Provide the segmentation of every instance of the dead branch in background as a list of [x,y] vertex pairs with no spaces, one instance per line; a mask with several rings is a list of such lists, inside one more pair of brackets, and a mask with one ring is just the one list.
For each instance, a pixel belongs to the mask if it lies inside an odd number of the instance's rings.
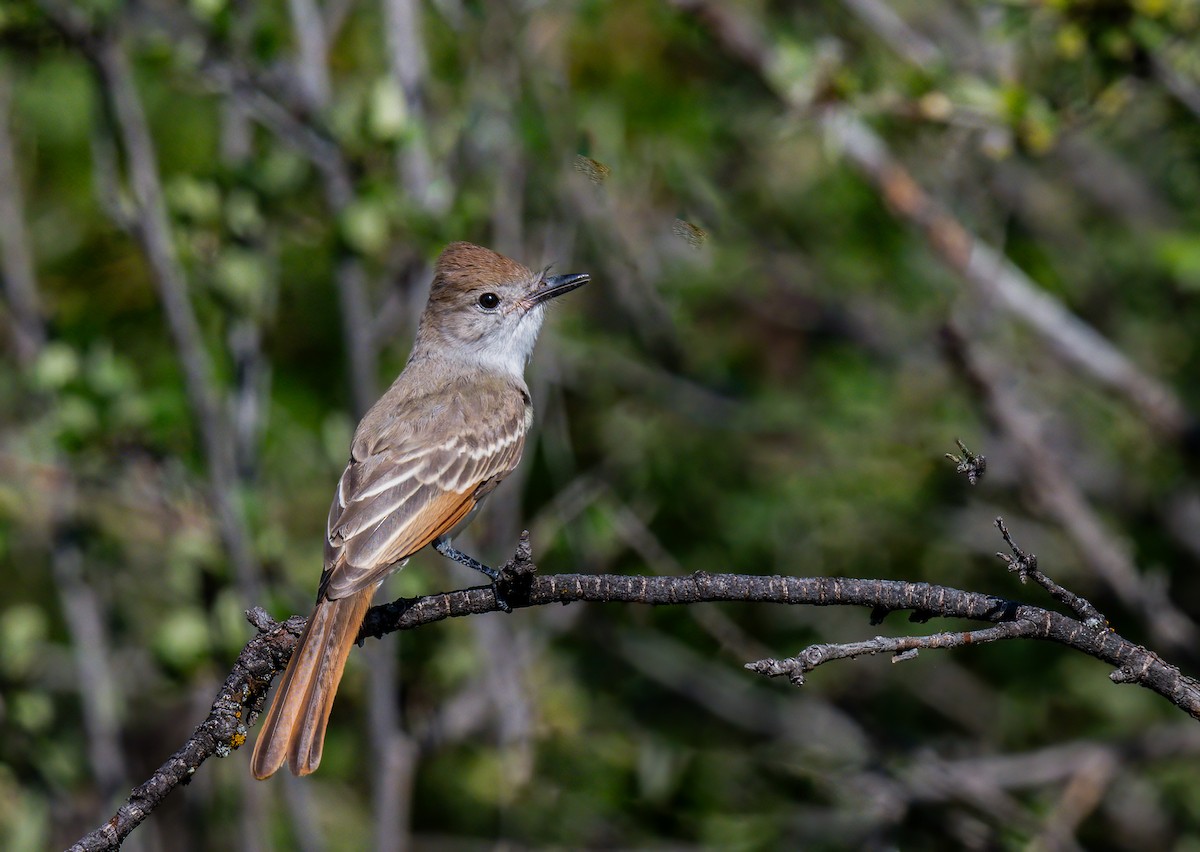
[[131,67],[117,34],[109,30],[95,30],[75,9],[53,0],[40,0],[43,10],[65,38],[78,47],[94,70],[113,136],[119,141],[125,172],[135,200],[130,218],[118,217],[118,225],[129,228],[141,247],[151,271],[183,373],[188,399],[196,420],[209,475],[214,510],[243,594],[256,598],[261,583],[246,524],[237,496],[233,437],[227,413],[218,390],[214,370],[188,290],[186,274],[176,252],[159,173],[156,150]]
[[1134,364],[1122,351],[1039,286],[1001,252],[972,234],[918,184],[908,171],[893,158],[880,137],[849,110],[831,107],[822,112],[822,125],[834,135],[848,159],[870,180],[895,213],[920,229],[938,258],[995,304],[1036,330],[1049,349],[1063,360],[1121,396],[1156,429],[1174,438],[1181,437],[1189,422],[1185,406],[1172,389]]
[[449,179],[437,168],[430,153],[427,141],[426,112],[424,92],[427,64],[422,32],[420,4],[415,0],[382,0],[390,74],[403,104],[405,125],[411,136],[396,148],[398,181],[401,194],[426,210],[437,211],[445,207],[434,198],[435,182]]
[[[1096,204],[1120,220],[1131,229],[1172,226],[1173,217],[1168,207],[1123,160],[1088,132],[1086,127],[1061,127],[1059,137],[1049,154],[1073,184]],[[1008,50],[999,51],[981,38],[976,38],[964,28],[957,33],[957,38],[966,42],[958,50],[944,51],[904,19],[884,0],[842,0],[843,5],[884,44],[911,67],[924,73],[936,73],[939,68],[952,68],[964,74],[978,74],[980,63],[991,66],[991,79],[997,83],[1012,78]],[[997,193],[1004,193],[1014,176],[1010,169],[996,187]],[[1009,128],[998,122],[985,128],[985,132],[1009,133]],[[974,111],[970,117],[976,121],[984,116]],[[953,114],[946,122],[955,121]]]
[[[1027,810],[1012,807],[1011,792],[1041,788],[1051,784],[1068,782],[1068,789],[1076,779],[1087,778],[1102,789],[1114,785],[1114,768],[1176,756],[1200,756],[1200,727],[1188,723],[1159,726],[1110,741],[1082,739],[1011,754],[946,759],[925,753],[891,772],[872,768],[840,782],[845,797],[852,799],[856,817],[883,823],[914,807],[956,802],[974,806],[998,817],[1018,818],[1022,822],[1030,822]],[[1111,815],[1132,836],[1140,837],[1143,848],[1163,848],[1169,845],[1163,826],[1164,815],[1142,798],[1136,806]],[[1047,813],[1043,830],[1062,820],[1063,813]],[[1061,801],[1068,802],[1075,797],[1065,791]],[[1029,834],[1037,834],[1038,826],[1028,825]]]
[[[675,5],[699,18],[724,48],[756,72],[787,106],[815,117],[854,167],[869,181],[896,216],[921,230],[934,254],[991,302],[1013,314],[1037,332],[1048,348],[1076,369],[1123,397],[1133,411],[1157,430],[1175,440],[1184,439],[1193,421],[1179,396],[1160,380],[1141,369],[1112,343],[1040,287],[1002,253],[973,235],[920,185],[888,149],[883,139],[846,105],[824,103],[778,78],[774,47],[754,21],[725,5],[696,0],[676,0]],[[1179,649],[1190,649],[1200,629],[1171,602],[1166,592],[1139,571],[1128,546],[1108,531],[1073,480],[1042,443],[1035,422],[1005,394],[994,377],[983,379],[978,363],[970,369],[988,412],[1019,449],[1023,474],[1035,499],[1060,524],[1089,563],[1122,600],[1143,614],[1156,639]],[[889,37],[899,53],[910,60],[928,53],[928,46],[900,20],[882,21],[872,3],[848,4]]]
[[7,68],[0,62],[0,268],[6,302],[12,317],[11,327],[18,360],[25,366],[32,365],[44,344],[46,337],[37,290],[32,253],[24,215],[24,205],[18,172],[16,147],[9,127],[12,87]]
[[[114,671],[105,622],[108,614],[100,593],[88,582],[83,572],[84,556],[79,543],[79,487],[74,470],[55,457],[50,465],[55,483],[49,509],[50,561],[55,589],[62,606],[70,640],[90,769],[102,796],[111,800],[128,784],[127,764],[121,747],[119,716],[122,698]],[[4,290],[18,360],[28,368],[43,355],[48,337],[42,313],[32,245],[25,223],[25,207],[18,176],[16,146],[9,124],[12,89],[7,67],[0,62],[0,260],[3,270]],[[35,407],[43,407],[50,401],[35,394]]]
[[1159,431],[1177,441],[1185,436],[1193,420],[1175,391],[1136,365],[1107,339],[1043,289],[1005,255],[970,232],[914,179],[907,169],[892,155],[883,139],[849,107],[835,103],[814,103],[811,96],[791,85],[794,81],[779,79],[776,50],[756,23],[730,6],[701,0],[675,0],[675,6],[696,16],[727,51],[754,71],[787,107],[814,116],[848,160],[877,191],[895,215],[917,228],[925,237],[936,257],[983,295],[1036,331],[1050,350],[1068,364],[1125,399],[1132,409]]

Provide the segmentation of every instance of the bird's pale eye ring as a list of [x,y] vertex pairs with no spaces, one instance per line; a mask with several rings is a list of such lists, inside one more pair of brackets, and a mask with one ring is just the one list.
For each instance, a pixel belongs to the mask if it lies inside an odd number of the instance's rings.
[[485,310],[491,311],[496,309],[500,303],[500,299],[495,293],[487,292],[480,295],[478,299],[479,306]]

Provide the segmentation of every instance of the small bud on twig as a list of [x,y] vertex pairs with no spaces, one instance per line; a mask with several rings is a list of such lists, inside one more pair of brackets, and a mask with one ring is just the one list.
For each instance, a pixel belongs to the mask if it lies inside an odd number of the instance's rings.
[[956,439],[956,443],[960,450],[961,456],[946,452],[945,457],[956,464],[956,472],[965,474],[970,484],[975,485],[982,479],[986,472],[987,462],[985,456],[973,454],[960,439]]

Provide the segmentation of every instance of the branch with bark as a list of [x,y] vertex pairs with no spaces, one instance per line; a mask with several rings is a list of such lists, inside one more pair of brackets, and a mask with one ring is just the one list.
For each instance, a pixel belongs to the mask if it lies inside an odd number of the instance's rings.
[[[1013,556],[999,554],[1022,579],[1032,579],[1073,612],[1069,615],[1002,597],[926,583],[833,577],[802,577],[696,573],[684,576],[537,574],[526,532],[512,559],[503,567],[499,591],[513,609],[579,602],[643,604],[657,606],[736,601],[818,606],[859,606],[871,608],[871,623],[880,623],[890,612],[910,610],[910,621],[923,623],[935,617],[966,619],[991,625],[974,630],[950,631],[915,637],[880,637],[857,643],[811,646],[792,659],[750,662],[746,668],[770,676],[786,675],[799,685],[806,673],[829,661],[890,652],[895,663],[912,658],[921,649],[947,648],[1008,639],[1039,639],[1069,647],[1116,667],[1109,678],[1117,684],[1137,684],[1157,693],[1196,719],[1200,719],[1200,683],[1154,653],[1116,634],[1092,604],[1057,585],[1038,570],[1036,558],[1017,547],[1001,518],[996,521]],[[283,671],[306,621],[298,615],[277,623],[259,607],[246,614],[259,633],[245,645],[206,717],[185,744],[144,783],[137,787],[109,821],[77,842],[71,852],[95,852],[115,849],[179,785],[188,781],[204,761],[213,756],[226,757],[245,742],[274,678]],[[502,611],[494,586],[483,586],[398,600],[372,608],[365,619],[358,641],[454,618]]]

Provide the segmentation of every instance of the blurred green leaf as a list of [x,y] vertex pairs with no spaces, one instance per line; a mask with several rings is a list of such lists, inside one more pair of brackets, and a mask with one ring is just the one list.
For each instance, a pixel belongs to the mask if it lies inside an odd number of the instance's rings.
[[0,665],[6,677],[17,679],[25,677],[43,650],[43,643],[47,636],[47,626],[45,614],[35,605],[18,603],[9,605],[0,614]]
[[224,214],[227,225],[231,233],[242,239],[249,239],[261,236],[266,224],[254,193],[243,190],[234,190],[229,193],[225,202]]
[[1168,234],[1159,238],[1158,247],[1159,255],[1171,274],[1183,288],[1190,290],[1200,290],[1200,239],[1194,234]]
[[53,391],[64,387],[78,376],[80,369],[79,357],[73,348],[66,344],[56,341],[48,343],[42,351],[34,367],[33,377],[36,384],[41,389]]
[[384,205],[375,200],[361,198],[355,200],[344,209],[339,218],[339,223],[342,237],[348,245],[356,251],[367,255],[378,254],[387,246],[390,236],[390,224],[388,211]]
[[169,613],[158,627],[154,639],[154,652],[163,663],[175,670],[185,671],[207,660],[211,652],[211,634],[207,620],[200,611],[189,609],[180,609]]
[[213,273],[215,289],[241,313],[253,316],[260,316],[264,308],[272,272],[268,258],[258,250],[230,246],[223,250],[217,259]]
[[9,695],[6,700],[8,717],[19,727],[30,733],[37,733],[47,730],[54,720],[54,707],[49,695],[41,692],[25,691],[18,691]]
[[176,215],[191,221],[202,224],[213,224],[219,218],[221,206],[221,195],[219,187],[212,182],[185,175],[181,175],[171,180],[166,188],[167,200]]
[[368,132],[376,141],[385,142],[397,141],[403,136],[409,124],[408,113],[403,94],[389,74],[376,80],[372,87],[367,112]]

